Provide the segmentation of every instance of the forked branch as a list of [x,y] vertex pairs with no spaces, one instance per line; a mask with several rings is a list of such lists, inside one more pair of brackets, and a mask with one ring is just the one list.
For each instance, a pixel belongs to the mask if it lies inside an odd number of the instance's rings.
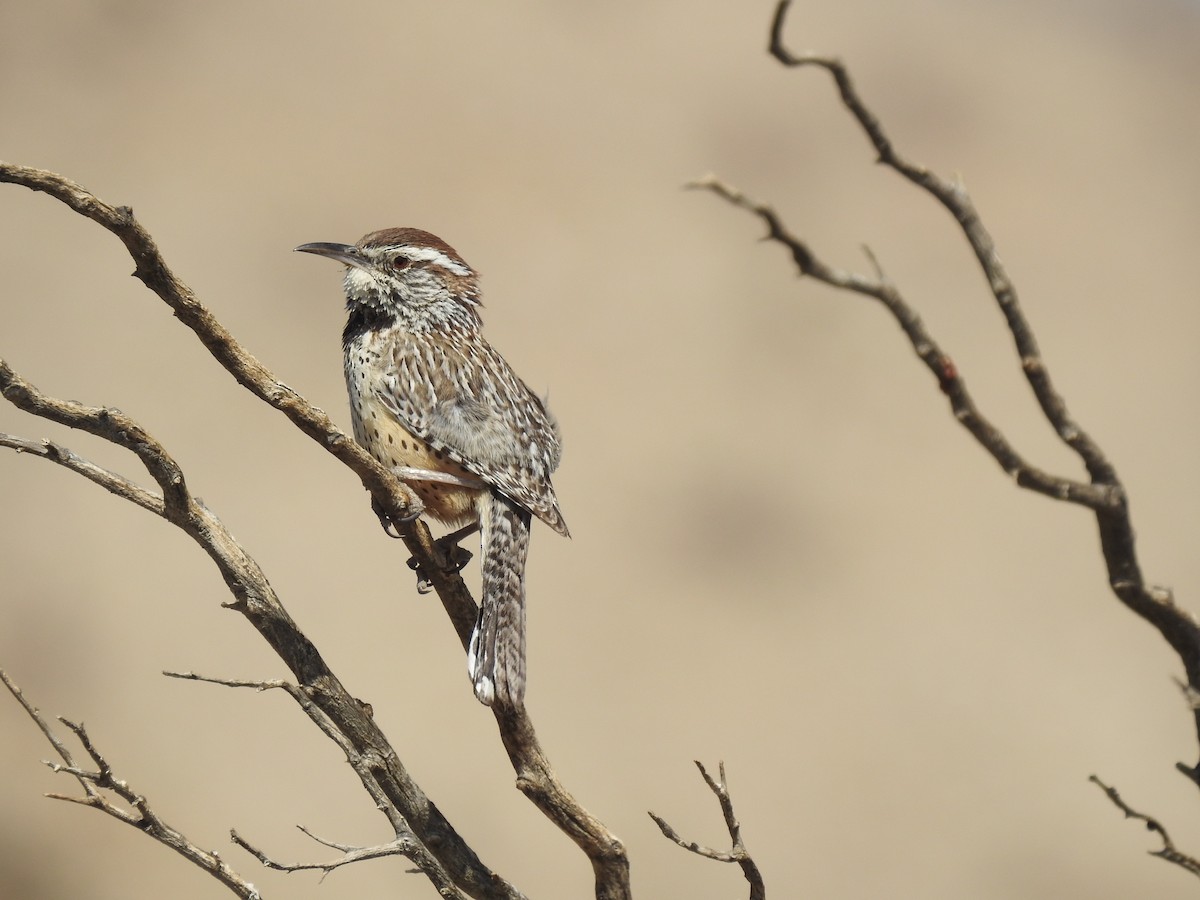
[[[234,830],[230,832],[231,841],[251,853],[266,867],[285,872],[316,870],[325,875],[337,868],[351,863],[391,856],[407,857],[436,887],[442,898],[465,898],[469,896],[458,888],[451,873],[404,821],[393,821],[396,831],[395,840],[372,847],[351,847],[318,838],[301,825],[296,827],[319,843],[343,851],[343,855],[334,861],[322,863],[281,864],[271,859],[264,851],[249,843]],[[292,698],[326,736],[339,746],[356,769],[363,763],[353,744],[337,725],[316,706],[308,693],[295,684],[284,680],[256,680],[215,678],[188,672],[163,671],[167,677],[207,683],[236,688],[248,688],[259,692],[281,690]],[[386,808],[389,801],[384,791],[367,778],[364,782],[380,809]]]
[[[125,781],[116,777],[110,764],[95,746],[83,725],[71,722],[60,717],[59,721],[73,733],[96,767],[94,771],[84,768],[35,707],[4,671],[0,669],[0,680],[19,703],[53,747],[63,763],[44,761],[52,771],[73,776],[83,790],[83,797],[51,792],[48,797],[92,807],[151,836],[212,876],[244,900],[262,900],[255,886],[230,867],[217,853],[204,850],[166,822],[155,812],[146,798],[137,792]],[[110,795],[120,799],[128,806],[123,807],[111,799]]]
[[[378,808],[387,816],[397,840],[406,840],[418,847],[437,846],[437,852],[416,850],[410,857],[433,881],[459,885],[472,896],[513,900],[522,894],[488,870],[411,777],[364,704],[354,698],[327,667],[321,655],[286,612],[262,570],[213,513],[191,494],[182,470],[159,441],[129,416],[116,409],[93,407],[48,396],[0,361],[0,393],[17,407],[32,414],[100,437],[134,453],[162,490],[161,495],[144,490],[127,479],[92,464],[60,445],[0,435],[0,445],[48,459],[163,517],[189,535],[213,559],[235,600],[228,605],[245,615],[297,677],[297,684],[286,686],[310,719],[338,744]],[[141,830],[173,846],[167,833],[150,827]]]
[[691,853],[720,862],[738,863],[750,888],[749,900],[765,900],[765,885],[760,871],[745,846],[727,785],[724,763],[719,762],[719,779],[714,779],[700,761],[695,761],[696,765],[706,784],[718,800],[732,845],[730,851],[720,851],[683,838],[661,817],[652,812],[648,813],[665,837]]
[[1124,813],[1125,817],[1142,821],[1148,830],[1158,834],[1163,843],[1163,847],[1156,851],[1148,851],[1152,855],[1177,865],[1195,876],[1200,877],[1200,860],[1183,853],[1176,848],[1165,828],[1157,819],[1136,811],[1127,805],[1116,789],[1107,785],[1096,776],[1091,774],[1088,780],[1101,788],[1112,803]]
[[[1011,334],[1024,375],[1046,420],[1063,443],[1078,455],[1089,478],[1084,481],[1035,467],[980,411],[952,357],[938,345],[914,309],[876,263],[872,276],[848,272],[827,265],[807,243],[791,233],[771,206],[754,201],[738,189],[710,174],[690,185],[711,192],[727,202],[758,217],[767,227],[767,238],[785,247],[801,274],[841,290],[874,298],[893,316],[951,404],[951,413],[1019,486],[1090,510],[1096,518],[1110,586],[1120,601],[1158,630],[1180,657],[1191,689],[1200,692],[1200,626],[1191,615],[1175,606],[1171,590],[1147,584],[1140,569],[1125,489],[1114,467],[1095,440],[1073,418],[1055,386],[1010,277],[1000,261],[992,239],[964,187],[904,158],[895,148],[879,120],[863,101],[842,61],[810,53],[795,54],[785,46],[783,34],[791,0],[779,0],[770,30],[769,53],[787,67],[821,67],[834,78],[842,103],[863,130],[879,161],[934,197],[952,216],[969,244]],[[1200,786],[1200,766],[1179,765],[1179,769]],[[1195,710],[1192,723],[1200,740],[1200,710]]]
[[[268,368],[248,352],[168,267],[150,233],[137,221],[130,207],[109,205],[67,177],[48,171],[0,161],[0,183],[13,183],[51,196],[119,237],[135,264],[135,275],[167,305],[179,320],[189,327],[218,363],[246,389],[288,417],[296,427],[329,451],[355,473],[374,500],[395,522],[411,521],[421,505],[410,489],[331,422],[329,417],[276,377]],[[414,522],[402,532],[411,552],[432,571],[431,540],[426,529]],[[454,582],[446,579],[442,585],[453,604],[454,614],[465,617],[463,597],[454,591]]]
[[[117,410],[64,401],[44,395],[0,360],[0,394],[26,412],[94,434],[134,452],[161,488],[161,495],[147,491],[120,475],[102,469],[56,443],[0,435],[0,445],[57,463],[172,522],[191,536],[214,559],[235,599],[231,606],[244,614],[290,667],[298,682],[288,690],[315,723],[347,750],[348,760],[393,826],[398,841],[405,841],[408,828],[447,871],[454,885],[473,897],[516,898],[519,892],[485,866],[410,777],[364,705],[347,692],[287,614],[258,565],[188,489],[183,474],[164,448],[142,427]],[[324,412],[312,406],[246,351],[166,265],[149,233],[137,221],[128,207],[113,207],[59,174],[0,162],[0,180],[46,193],[109,230],[122,241],[136,265],[135,274],[193,331],[214,358],[246,389],[286,415],[292,423],[355,473],[397,530],[440,599],[461,642],[467,646],[478,608],[460,577],[437,563],[439,556],[426,525],[414,516],[421,506],[407,486],[336,427]],[[621,842],[567,792],[548,763],[526,711],[496,711],[497,723],[521,790],[590,857],[595,874],[597,898],[623,900],[629,896],[629,866]]]
[[[326,863],[303,863],[287,864],[278,862],[240,836],[234,829],[230,833],[231,841],[255,857],[264,867],[286,873],[305,871],[320,871],[322,880],[331,872],[345,865],[394,856],[401,856],[417,861],[419,871],[429,875],[429,867],[437,868],[436,861],[429,857],[423,846],[410,837],[397,839],[387,844],[369,847],[355,847],[326,840],[318,837],[302,826],[298,826],[300,831],[318,843],[343,852],[340,857]],[[433,879],[440,897],[449,900],[467,900],[468,896],[461,891],[446,877],[441,880]]]

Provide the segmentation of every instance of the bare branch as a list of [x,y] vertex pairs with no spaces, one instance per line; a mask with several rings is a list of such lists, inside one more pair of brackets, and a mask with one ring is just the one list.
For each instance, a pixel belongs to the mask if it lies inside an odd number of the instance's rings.
[[1124,496],[1112,487],[1087,483],[1051,474],[1030,464],[978,408],[957,366],[931,335],[920,317],[895,285],[886,279],[876,258],[868,251],[868,258],[879,275],[875,278],[838,269],[823,262],[806,243],[792,234],[772,207],[754,201],[737,188],[711,174],[689,183],[688,187],[710,191],[735,206],[758,216],[768,227],[767,239],[779,243],[788,249],[801,274],[835,288],[877,299],[893,316],[906,334],[917,355],[937,379],[939,387],[947,397],[954,416],[1019,486],[1050,497],[1097,510],[1119,510]]
[[[278,379],[245,350],[167,267],[153,240],[127,207],[113,207],[57,173],[0,162],[0,180],[47,193],[120,237],[136,264],[135,275],[154,291],[197,336],[212,355],[241,385],[286,415],[298,427],[354,471],[372,494],[373,504],[406,543],[424,577],[436,591],[462,644],[468,645],[478,609],[458,574],[444,567],[427,527],[413,516],[421,507],[409,488],[333,425],[327,416]],[[382,765],[391,777],[382,806],[398,829],[405,818],[422,839],[436,834],[440,853],[459,857],[451,867],[457,883],[474,896],[509,896],[514,889],[485,868],[411,780],[370,719],[369,708],[358,704],[332,676],[315,650],[289,620],[257,566],[211,514],[189,495],[177,468],[165,482],[151,469],[167,497],[165,513],[186,512],[182,522],[172,515],[165,516],[193,536],[217,562],[242,611],[268,639],[296,674],[300,687],[289,690],[315,722],[336,740],[335,733],[352,736],[353,752],[346,753],[370,791]],[[518,776],[518,786],[590,856],[597,877],[597,896],[618,900],[629,896],[628,864],[622,843],[563,789],[541,749],[528,716],[524,711],[496,715],[502,739]],[[101,429],[97,417],[120,415],[116,410],[87,410],[42,397],[6,367],[0,370],[0,391],[19,407],[74,427],[83,427],[132,450],[150,446],[144,464],[166,466],[169,459],[156,442],[127,442],[124,429]],[[250,589],[241,569],[251,568]],[[286,645],[298,638],[300,642],[290,653]],[[215,530],[217,540],[209,540],[209,527]],[[335,726],[327,730],[323,718]]]
[[[74,401],[59,400],[44,394],[14,371],[0,358],[0,393],[15,406],[33,415],[101,437],[134,453],[164,492],[156,504],[150,498],[127,489],[132,483],[97,468],[71,464],[70,456],[50,453],[49,449],[39,455],[79,472],[112,492],[159,514],[182,527],[189,514],[189,497],[182,471],[160,443],[120,410],[87,406]],[[27,442],[17,450],[30,453],[33,442]]]
[[[344,851],[344,855],[334,860],[324,863],[304,863],[286,864],[274,860],[263,851],[247,841],[232,829],[230,835],[232,842],[249,852],[266,867],[286,873],[317,870],[324,876],[341,866],[360,861],[398,855],[405,856],[410,852],[409,842],[398,839],[386,845],[353,848],[336,845],[326,841],[319,842]],[[452,893],[446,896],[466,897],[450,884]],[[312,836],[307,830],[298,826],[301,831]]]
[[[282,871],[321,870],[322,877],[337,868],[354,862],[397,855],[406,857],[416,865],[417,870],[430,879],[443,897],[467,898],[442,864],[405,825],[392,842],[374,847],[353,847],[332,842],[319,838],[302,826],[297,826],[302,832],[322,844],[344,852],[342,858],[326,863],[284,865],[271,860],[265,853],[247,842],[231,829],[232,841],[250,852],[265,866]],[[298,685],[280,679],[268,680],[225,679],[205,676],[190,672],[163,671],[169,677],[238,688],[249,688],[257,691],[282,690],[290,695],[301,707],[314,723],[344,751],[354,764],[355,752],[353,745],[338,729],[335,723],[318,708]],[[382,808],[388,801],[383,791],[371,791]]]
[[[562,785],[540,745],[531,722],[523,708],[512,710],[493,707],[504,744],[517,777],[517,787],[586,853],[593,865],[598,900],[616,900],[630,896],[628,860],[621,842],[597,819],[586,810]],[[353,747],[348,745],[338,730],[320,714],[304,691],[289,682],[222,679],[187,673],[163,672],[166,676],[257,690],[282,689],[292,697],[318,726],[347,753],[352,765],[356,765]],[[407,849],[403,853],[425,872],[423,862]],[[298,868],[323,868],[323,864],[306,864]],[[342,859],[337,865],[354,860]]]
[[[1089,476],[1089,483],[1047,473],[1029,464],[977,408],[953,359],[931,337],[918,315],[877,267],[876,278],[841,271],[823,263],[805,243],[791,234],[771,207],[756,202],[711,174],[690,185],[712,192],[724,200],[759,217],[768,227],[768,238],[787,248],[800,273],[836,288],[874,298],[883,304],[902,327],[918,356],[935,377],[956,418],[1020,486],[1094,511],[1111,590],[1123,604],[1155,627],[1181,658],[1191,688],[1200,692],[1200,622],[1176,606],[1169,589],[1146,584],[1140,568],[1126,493],[1115,469],[1097,443],[1069,414],[1065,401],[1053,384],[1030,324],[1019,303],[1015,288],[996,252],[994,242],[961,183],[941,177],[899,155],[877,117],[866,107],[841,60],[809,53],[795,54],[784,45],[783,31],[792,0],[778,0],[770,31],[769,53],[787,67],[815,66],[831,73],[844,106],[860,126],[877,155],[877,159],[935,198],[954,218],[972,250],[1012,336],[1023,373],[1043,413],[1059,438],[1080,457]],[[1176,767],[1200,786],[1200,765]],[[1200,711],[1194,710],[1194,728],[1200,740]]]
[[[323,411],[313,406],[252,356],[166,265],[152,237],[136,219],[128,206],[113,206],[97,198],[80,185],[56,173],[0,161],[0,183],[13,183],[52,196],[82,215],[96,222],[121,240],[135,263],[135,275],[171,308],[177,318],[190,328],[211,354],[243,387],[286,415],[302,431],[352,470],[401,534],[410,552],[430,571],[435,569],[429,530],[412,516],[421,510],[420,502],[408,487],[333,424]],[[474,603],[458,576],[449,573],[433,578],[435,590],[458,628],[461,622],[475,622]]]
[[321,881],[331,872],[342,866],[363,861],[394,856],[402,856],[410,859],[417,867],[416,871],[426,875],[435,885],[441,897],[457,900],[467,900],[468,895],[459,890],[421,844],[410,837],[402,837],[383,845],[367,847],[356,847],[326,840],[317,836],[302,826],[297,826],[305,835],[326,846],[342,851],[342,856],[325,863],[307,863],[285,864],[272,859],[265,852],[248,842],[235,831],[231,830],[230,835],[231,841],[249,852],[265,867],[287,873],[315,870],[321,872]]
[[190,672],[179,672],[164,670],[161,674],[171,678],[208,683],[230,687],[251,688],[257,691],[264,691],[276,689],[282,689],[291,692],[297,689],[295,685],[280,679],[264,680],[226,679],[205,676]]
[[910,162],[897,152],[878,119],[862,101],[843,63],[839,60],[809,53],[793,54],[783,43],[784,22],[792,0],[779,0],[771,27],[769,52],[784,65],[791,67],[810,65],[825,69],[834,77],[843,104],[858,122],[878,155],[878,162],[888,166],[936,198],[954,217],[976,257],[1013,336],[1024,373],[1046,417],[1060,438],[1082,458],[1094,483],[1113,485],[1117,483],[1115,473],[1098,445],[1070,417],[1063,399],[1053,386],[1032,330],[1019,305],[1016,290],[996,252],[993,239],[984,226],[968,194],[960,182],[942,178],[923,166]]
[[[164,447],[138,423],[117,409],[92,407],[47,396],[0,360],[0,393],[16,406],[35,415],[94,434],[135,453],[163,491],[163,500],[141,491],[126,480],[79,460],[70,453],[47,450],[37,454],[67,467],[169,520],[195,540],[217,565],[235,600],[230,606],[242,612],[295,674],[298,684],[285,686],[313,722],[341,747],[376,805],[386,814],[397,838],[412,833],[419,842],[435,846],[439,863],[452,873],[452,880],[473,896],[487,898],[516,898],[523,895],[486,867],[411,777],[370,714],[370,707],[354,698],[328,668],[319,653],[286,612],[259,565],[231,535],[220,520],[189,492],[183,473]],[[39,443],[18,438],[6,445],[31,454],[39,449]]]
[[[4,670],[0,668],[0,680],[19,703],[53,747],[66,766],[74,768],[75,764],[73,757],[69,750],[49,726],[36,707],[32,705],[24,695],[23,691],[12,681]],[[89,780],[80,784],[89,798],[97,792]],[[48,761],[44,761],[49,766],[55,765]]]
[[665,837],[690,852],[715,861],[739,864],[750,887],[750,900],[765,900],[765,885],[760,871],[746,848],[741,835],[740,824],[735,815],[727,784],[724,763],[719,762],[719,779],[714,779],[700,762],[696,760],[695,764],[709,788],[718,799],[732,844],[731,851],[719,851],[682,838],[664,819],[652,812],[648,813]]
[[103,468],[77,455],[64,446],[48,440],[33,440],[0,433],[0,447],[8,447],[19,453],[28,453],[58,464],[83,476],[114,494],[158,515],[164,515],[164,506],[162,496],[147,490],[118,474]]
[[313,406],[247,352],[167,266],[151,236],[137,220],[128,206],[113,206],[97,198],[80,185],[56,173],[0,161],[0,183],[12,183],[50,195],[78,213],[100,224],[120,239],[135,262],[135,273],[196,335],[213,357],[244,387],[287,416],[302,431],[352,470],[371,494],[375,505],[384,511],[431,582],[457,631],[469,633],[478,612],[474,602],[458,574],[444,571],[437,565],[432,539],[424,524],[413,517],[422,507],[412,490],[337,427],[323,411]]
[[810,65],[826,69],[835,80],[843,104],[860,125],[878,155],[878,160],[935,197],[955,218],[974,253],[1013,335],[1024,372],[1047,418],[1063,441],[1080,455],[1095,483],[1115,484],[1115,474],[1102,451],[1068,414],[1064,400],[1055,389],[1045,368],[1034,334],[1019,305],[1015,288],[996,252],[993,239],[984,226],[962,183],[940,177],[925,167],[909,161],[899,154],[877,118],[862,101],[843,63],[839,60],[810,53],[794,54],[783,43],[783,29],[791,0],[779,0],[771,27],[769,51],[784,66],[795,67]]
[[56,173],[0,162],[0,182],[14,183],[51,196],[110,231],[122,241],[136,265],[134,275],[159,296],[197,336],[212,355],[241,385],[288,417],[300,430],[319,443],[359,476],[364,486],[395,519],[402,519],[421,507],[412,492],[356,443],[337,428],[325,413],[313,406],[252,356],[194,295],[192,291],[167,266],[149,232],[144,229],[128,206],[114,207],[97,198],[80,185]]
[[1139,820],[1145,823],[1147,830],[1157,833],[1163,841],[1163,847],[1156,851],[1149,851],[1151,855],[1165,860],[1179,866],[1195,876],[1200,877],[1200,860],[1185,854],[1176,849],[1165,828],[1158,820],[1134,810],[1125,803],[1116,789],[1107,785],[1096,776],[1091,774],[1088,780],[1101,788],[1111,801],[1115,805],[1124,813],[1125,817]]
[[593,868],[596,900],[627,900],[632,896],[629,875],[629,862],[623,843],[605,825],[578,802],[565,788],[556,774],[540,744],[525,707],[511,708],[498,706],[492,707],[504,746],[517,777],[517,787],[588,856]]
[[[151,836],[155,840],[170,848],[217,879],[235,894],[248,900],[260,900],[260,894],[253,885],[225,863],[216,852],[204,851],[163,820],[154,812],[147,799],[135,791],[126,781],[116,778],[109,763],[94,744],[83,725],[60,718],[62,724],[73,732],[97,768],[95,772],[87,771],[77,764],[70,751],[19,688],[1,669],[0,680],[21,705],[45,736],[62,760],[62,764],[47,761],[47,765],[55,772],[68,774],[74,777],[84,791],[84,797],[78,797],[51,793],[46,796],[92,807]],[[103,792],[112,793],[131,806],[132,811],[114,804]]]

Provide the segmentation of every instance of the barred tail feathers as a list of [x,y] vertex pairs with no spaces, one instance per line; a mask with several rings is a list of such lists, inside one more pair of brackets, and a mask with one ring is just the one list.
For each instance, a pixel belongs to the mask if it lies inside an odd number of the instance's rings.
[[523,703],[526,673],[525,602],[525,566],[528,553],[531,519],[531,514],[499,493],[491,493],[483,500],[480,518],[482,537],[482,585],[479,618],[472,636],[468,656],[468,668],[477,698],[486,705],[520,707]]

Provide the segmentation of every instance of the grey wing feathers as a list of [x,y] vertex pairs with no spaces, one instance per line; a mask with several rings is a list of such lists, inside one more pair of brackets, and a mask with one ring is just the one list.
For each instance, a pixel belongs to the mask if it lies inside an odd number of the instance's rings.
[[379,388],[380,401],[409,430],[563,534],[568,534],[549,479],[559,461],[561,448],[556,421],[539,398],[533,394],[497,352],[482,340],[472,344],[470,358],[458,343],[448,341],[413,343],[398,351]]

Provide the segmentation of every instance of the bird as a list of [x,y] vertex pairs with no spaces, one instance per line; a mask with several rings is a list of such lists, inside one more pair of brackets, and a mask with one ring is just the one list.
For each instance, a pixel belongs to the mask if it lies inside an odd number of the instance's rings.
[[535,394],[482,335],[480,276],[445,240],[416,227],[375,230],[352,245],[322,242],[302,244],[294,249],[345,264],[343,284],[348,315],[343,333],[344,371],[355,438],[373,457],[408,482],[432,518],[463,533],[480,530],[482,585],[479,615],[469,644],[467,666],[476,698],[485,705],[522,709],[526,684],[525,571],[532,521],[535,516],[562,536],[570,536],[550,479],[560,460],[562,444],[558,424],[544,400]]

